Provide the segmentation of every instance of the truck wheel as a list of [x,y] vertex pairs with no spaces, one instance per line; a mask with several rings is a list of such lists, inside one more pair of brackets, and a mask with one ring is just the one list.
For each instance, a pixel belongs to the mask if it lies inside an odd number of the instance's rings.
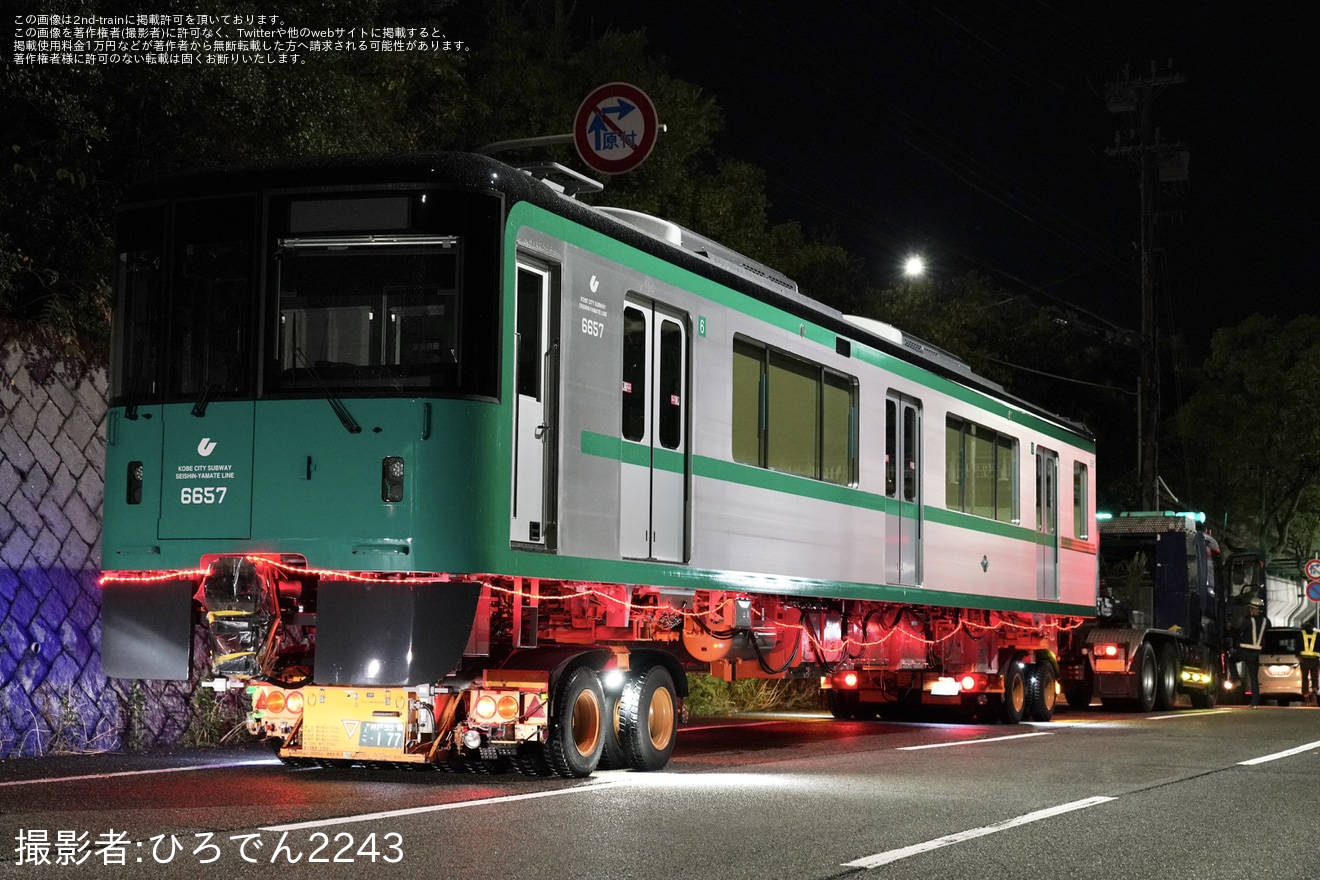
[[1160,648],[1157,679],[1158,685],[1156,708],[1163,710],[1172,710],[1176,704],[1181,670],[1178,658],[1178,652],[1173,644],[1165,644]]
[[1022,664],[1016,656],[1009,664],[1008,668],[1004,675],[1004,691],[1000,707],[1000,719],[1006,724],[1016,724],[1021,721],[1027,708],[1027,685]]
[[657,665],[644,672],[626,686],[620,702],[619,717],[619,737],[627,755],[629,766],[638,771],[654,771],[664,768],[672,754],[676,741],[678,715],[676,694],[672,677],[665,667]]
[[1204,691],[1191,691],[1189,695],[1194,709],[1213,709],[1216,705],[1218,693],[1221,686],[1220,678],[1217,672],[1211,669],[1211,682],[1206,686]]
[[1143,642],[1139,648],[1132,667],[1137,678],[1136,710],[1140,712],[1150,712],[1154,708],[1158,690],[1156,657],[1153,649],[1149,643]]
[[1090,707],[1094,694],[1094,686],[1093,675],[1088,665],[1083,664],[1082,681],[1065,683],[1064,692],[1068,705],[1073,709],[1084,709]]
[[1057,677],[1052,663],[1046,661],[1037,663],[1035,672],[1028,679],[1028,708],[1031,719],[1046,723],[1052,719],[1057,700],[1057,691],[1056,687]]
[[545,748],[545,756],[551,768],[560,776],[571,778],[582,778],[590,775],[598,765],[603,747],[604,698],[600,683],[595,671],[587,667],[579,667],[560,681],[552,700],[552,710]]

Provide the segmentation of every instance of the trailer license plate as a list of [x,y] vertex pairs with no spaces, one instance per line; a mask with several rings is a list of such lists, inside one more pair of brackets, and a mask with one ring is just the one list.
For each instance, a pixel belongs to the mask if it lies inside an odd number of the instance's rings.
[[363,747],[386,748],[401,748],[403,739],[403,727],[402,723],[370,722],[363,722],[359,738],[359,745]]

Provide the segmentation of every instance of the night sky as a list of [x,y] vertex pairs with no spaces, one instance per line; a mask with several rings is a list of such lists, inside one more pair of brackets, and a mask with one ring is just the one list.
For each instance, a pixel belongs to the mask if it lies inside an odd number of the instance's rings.
[[1236,323],[1255,311],[1287,317],[1313,309],[1320,264],[1316,246],[1314,48],[1320,15],[1315,4],[1196,2],[1084,3],[1064,2],[781,2],[777,0],[665,0],[661,2],[576,1],[573,15],[587,31],[642,28],[670,74],[700,86],[717,100],[727,120],[715,146],[721,157],[747,160],[765,169],[776,221],[794,220],[831,233],[867,261],[877,282],[892,279],[904,254],[921,250],[943,274],[979,270],[1009,290],[1078,308],[1128,329],[1140,327],[1139,197],[1136,164],[1108,154],[1118,130],[1136,123],[1107,109],[1104,88],[1128,65],[1133,76],[1149,76],[1152,63],[1187,80],[1164,89],[1151,106],[1163,141],[1184,144],[1190,152],[1189,180],[1160,187],[1162,253],[1157,261],[1159,323],[1201,349],[1212,328]]

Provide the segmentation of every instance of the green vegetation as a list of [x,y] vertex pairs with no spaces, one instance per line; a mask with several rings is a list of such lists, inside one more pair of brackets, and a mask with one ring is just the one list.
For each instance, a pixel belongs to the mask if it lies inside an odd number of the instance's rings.
[[715,716],[746,712],[787,711],[817,708],[822,704],[817,680],[779,680],[745,679],[730,683],[706,674],[688,673],[690,692],[684,703],[691,716]]

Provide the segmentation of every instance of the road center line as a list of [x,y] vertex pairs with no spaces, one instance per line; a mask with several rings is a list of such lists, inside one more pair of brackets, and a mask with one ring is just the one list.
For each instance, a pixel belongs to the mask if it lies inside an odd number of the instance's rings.
[[1036,732],[1030,733],[991,738],[973,739],[903,747],[897,747],[896,750],[918,750],[940,748],[998,742],[1027,738],[1053,735],[1053,732]]
[[417,815],[435,812],[500,804],[570,794],[589,792],[617,787],[623,783],[610,781],[569,788],[456,802],[338,817],[331,817],[303,822],[261,827],[261,831],[293,831]]
[[1315,749],[1320,748],[1320,741],[1316,741],[1284,751],[1240,762],[1239,765],[1249,766],[1266,763],[1271,761],[1288,757]]
[[1115,797],[1097,796],[1029,813],[991,825],[956,833],[921,843],[877,854],[843,864],[843,867],[869,869],[892,863],[909,857],[1059,815],[1112,801]]
[[241,766],[280,764],[279,759],[266,759],[162,768],[60,777],[56,777],[0,782],[0,787],[105,779],[123,777],[227,768]]

